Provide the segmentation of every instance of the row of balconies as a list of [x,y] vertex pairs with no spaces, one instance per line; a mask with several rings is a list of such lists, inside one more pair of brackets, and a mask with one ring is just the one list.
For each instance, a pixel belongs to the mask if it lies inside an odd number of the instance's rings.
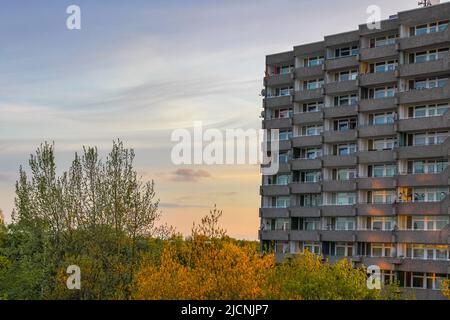
[[[360,111],[372,111],[383,110],[391,108],[395,108],[398,104],[415,104],[450,99],[450,85],[445,85],[447,86],[421,90],[413,90],[398,92],[395,97],[376,99],[361,99],[358,104]],[[315,101],[323,99],[326,90],[325,88],[312,90],[296,91],[291,95],[282,96],[278,97],[266,98],[264,102],[266,108],[291,107],[293,102],[305,103],[303,102]],[[353,89],[348,91],[357,90],[356,81],[350,81],[346,82],[337,82],[333,90],[341,89],[348,84],[349,88],[355,86]],[[342,109],[338,109],[337,112],[343,111]]]
[[318,242],[326,241],[337,242],[359,242],[382,243],[409,243],[432,244],[450,244],[450,233],[447,227],[445,229],[438,231],[356,231],[333,231],[325,230],[309,231],[303,230],[299,231],[291,230],[268,230],[260,231],[260,239],[272,241],[295,241]]

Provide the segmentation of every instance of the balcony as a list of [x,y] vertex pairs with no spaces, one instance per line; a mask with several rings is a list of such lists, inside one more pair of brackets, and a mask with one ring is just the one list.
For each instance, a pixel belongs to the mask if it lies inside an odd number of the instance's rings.
[[280,162],[279,167],[278,173],[290,173],[291,169],[291,167],[289,163],[281,163]]
[[387,163],[396,161],[396,153],[392,150],[385,150],[381,151],[362,151],[358,152],[359,163],[364,164],[370,164]]
[[322,135],[317,135],[313,136],[302,136],[294,137],[292,141],[293,147],[299,147],[297,148],[305,147],[320,146],[322,143],[323,138]]
[[440,214],[447,215],[448,213],[448,207],[444,207],[443,202],[399,202],[395,204],[396,213],[399,215],[442,215]]
[[430,61],[421,63],[417,63],[407,64],[400,65],[399,72],[400,77],[428,76],[438,75],[450,71],[450,56],[446,53],[442,58],[434,61]]
[[397,153],[399,159],[420,159],[424,157],[425,154],[429,158],[436,157],[449,156],[450,146],[450,138],[447,138],[442,144],[426,145],[411,146],[407,146],[399,147]]
[[292,76],[291,72],[286,74],[278,74],[267,77],[265,85],[268,86],[272,86],[270,87],[276,86],[289,85],[293,83]]
[[391,231],[376,231],[368,230],[366,231],[357,231],[357,241],[360,242],[382,243],[391,243],[395,242],[395,238],[393,232]]
[[321,241],[328,241],[351,242],[355,242],[356,240],[356,232],[354,231],[321,231],[320,233],[321,237]]
[[395,43],[391,45],[389,45],[380,47],[368,48],[364,48],[360,49],[359,56],[360,54],[360,60],[365,61],[369,61],[378,60],[382,58],[385,58],[396,57],[398,54]]
[[442,100],[448,100],[450,97],[450,86],[448,83],[446,86],[437,88],[417,90],[404,91],[399,93],[399,104],[412,104],[423,103]]
[[321,183],[316,182],[318,183],[293,183],[290,185],[291,193],[294,194],[316,193],[320,193],[322,188],[321,187]]
[[298,79],[312,79],[316,78],[321,77],[324,75],[323,66],[321,65],[316,65],[318,66],[304,67],[296,68],[295,71],[295,78]]
[[289,186],[285,185],[264,185],[262,186],[261,187],[261,192],[260,192],[262,196],[282,196],[289,195]]
[[290,209],[290,213],[291,217],[300,217],[317,218],[321,216],[320,209],[319,207],[291,207]]
[[260,240],[277,241],[288,241],[289,239],[289,235],[288,231],[282,230],[264,230],[260,231]]
[[[399,271],[422,272],[432,273],[445,274],[449,273],[449,269],[450,263],[449,261],[429,260],[425,260],[404,258],[402,264],[398,268]],[[443,299],[443,297],[440,290],[415,290],[416,294],[416,298],[419,300],[422,296],[425,299]],[[442,295],[440,297],[436,295]]]
[[402,243],[409,243],[430,244],[449,244],[448,240],[448,236],[445,232],[444,234],[440,231],[419,231],[416,230],[412,231],[396,231],[396,238],[397,242]]
[[261,208],[260,210],[260,214],[261,218],[289,218],[289,210],[286,208]]
[[361,112],[365,112],[380,111],[393,109],[397,108],[397,102],[396,98],[392,97],[388,98],[376,99],[366,99],[360,100],[359,105],[359,111]]
[[301,241],[316,242],[320,241],[320,235],[318,231],[310,231],[302,230],[296,231],[298,230],[292,231],[294,230],[290,231],[290,240],[293,241]]
[[356,216],[356,209],[354,205],[325,205],[321,207],[323,217],[352,217]]
[[327,59],[325,62],[325,67],[327,71],[337,70],[342,69],[350,68],[359,66],[359,63],[356,56],[350,56],[348,57],[332,59]]
[[356,105],[341,106],[337,106],[329,107],[324,108],[324,117],[329,119],[331,118],[342,117],[353,116],[357,115],[358,111],[358,105],[354,104]]
[[389,177],[379,177],[377,178],[359,178],[358,181],[358,189],[369,190],[377,190],[392,189],[396,187],[396,183],[395,178]]
[[268,97],[264,99],[264,106],[267,108],[288,107],[292,105],[292,100],[291,95],[286,95],[284,96],[278,96]]
[[359,75],[359,85],[365,87],[375,86],[385,84],[396,83],[397,79],[396,75],[394,71],[390,72],[378,73],[373,73],[363,74]]
[[328,95],[334,95],[358,91],[358,85],[356,80],[351,80],[353,81],[343,81],[326,83],[325,86],[325,93]]
[[408,50],[425,47],[432,46],[436,46],[440,44],[448,44],[450,41],[450,30],[448,27],[445,31],[426,34],[424,35],[408,37],[404,38],[400,38],[398,44],[397,49],[402,50]]
[[290,51],[286,52],[273,54],[266,56],[266,64],[269,65],[274,65],[281,64],[290,65],[294,64],[294,53],[293,51]]
[[322,158],[324,167],[348,167],[355,166],[357,163],[357,157],[353,155],[342,156],[332,155],[327,155]]
[[317,112],[297,113],[294,114],[293,119],[293,124],[296,125],[310,124],[317,123],[322,123],[323,121],[323,114],[322,110]]
[[325,131],[324,134],[324,142],[327,143],[334,143],[347,142],[356,141],[358,132],[356,131],[358,130],[346,130],[344,131]]
[[295,159],[291,161],[292,170],[310,170],[321,169],[322,165],[322,161],[319,159]]
[[361,203],[357,205],[357,211],[359,216],[393,216],[394,214],[394,206],[391,204],[365,204]]
[[264,120],[263,123],[263,128],[266,129],[272,129],[291,128],[292,126],[292,119],[290,118],[280,118],[278,119],[272,119]]
[[449,177],[450,167],[447,167],[442,173],[436,174],[415,174],[401,175],[397,176],[398,186],[400,187],[431,186],[446,186],[450,185]]
[[428,117],[418,118],[404,119],[400,120],[398,125],[399,131],[403,132],[412,131],[423,130],[442,129],[450,127],[449,115],[448,113],[442,116]]
[[356,191],[356,180],[342,181],[328,180],[330,181],[324,181],[323,184],[323,192],[345,192]]
[[304,102],[313,101],[321,99],[323,99],[324,90],[323,88],[319,88],[319,89],[295,91],[295,95],[294,100],[296,102]]
[[394,124],[386,124],[384,125],[372,125],[361,127],[359,129],[359,137],[362,138],[366,138],[387,136],[391,136],[396,135],[396,131],[395,126]]

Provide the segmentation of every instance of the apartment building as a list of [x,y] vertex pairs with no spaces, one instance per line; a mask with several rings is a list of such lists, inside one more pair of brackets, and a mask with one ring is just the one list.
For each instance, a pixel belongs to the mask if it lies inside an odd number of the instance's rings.
[[297,46],[291,51],[267,56],[263,109],[263,129],[280,129],[279,173],[273,176],[263,176],[261,190],[261,223],[260,238],[263,250],[274,250],[279,257],[308,250],[322,256],[331,262],[347,258],[358,264],[381,266],[383,281],[398,280],[402,288],[414,289],[418,299],[441,299],[440,280],[450,276],[450,246],[449,204],[450,170],[448,166],[450,154],[450,82],[450,31],[449,27],[450,3],[402,12],[381,22],[381,29],[370,30],[364,23],[358,30],[324,37],[323,41]]

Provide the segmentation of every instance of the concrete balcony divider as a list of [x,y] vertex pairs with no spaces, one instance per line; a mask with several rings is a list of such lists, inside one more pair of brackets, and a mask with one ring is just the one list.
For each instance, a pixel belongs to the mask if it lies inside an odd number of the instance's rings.
[[382,177],[380,178],[359,178],[358,181],[358,189],[367,190],[378,190],[391,189],[396,188],[397,183],[395,178],[387,177]]
[[289,186],[279,185],[264,185],[262,186],[261,187],[261,195],[264,196],[287,196],[291,193],[290,192]]
[[446,128],[450,126],[450,115],[447,111],[447,113],[441,116],[431,117],[420,118],[402,119],[398,121],[398,125],[399,131],[403,132],[412,131],[422,130],[441,129]]
[[291,160],[291,165],[293,170],[310,170],[321,169],[322,163],[323,162],[319,159],[293,159],[295,160]]
[[265,218],[288,218],[289,216],[289,210],[286,208],[261,208],[260,211],[260,217]]
[[450,42],[450,30],[448,27],[445,31],[432,33],[427,34],[423,35],[401,38],[398,41],[397,50],[409,50],[422,47],[435,46],[441,44],[445,44]]
[[324,92],[323,88],[319,88],[319,89],[295,91],[294,101],[297,102],[304,102],[317,100],[323,98]]
[[361,48],[359,53],[360,57],[360,60],[365,61],[367,61],[378,60],[382,58],[395,57],[399,54],[398,53],[395,43],[391,45],[384,46],[380,47],[368,48]]
[[355,68],[359,66],[359,63],[356,56],[352,56],[348,57],[333,59],[327,59],[325,62],[325,67],[327,71],[329,71],[348,68],[355,67]]
[[315,146],[319,146],[322,144],[323,140],[323,136],[321,135],[317,135],[315,136],[301,136],[295,137],[292,139],[292,143],[293,147],[299,147],[297,148],[304,147]]
[[346,81],[334,82],[326,83],[325,86],[325,93],[328,95],[333,95],[337,94],[342,93],[342,94],[351,92],[358,91],[358,85],[356,80],[351,80],[353,81]]
[[355,242],[356,240],[356,231],[320,231],[320,235],[321,241],[328,241],[351,242]]
[[291,72],[286,74],[282,74],[272,75],[268,77],[267,76],[266,85],[269,86],[274,86],[289,85],[293,83],[292,76]]
[[322,123],[323,121],[323,111],[319,111],[317,112],[297,113],[294,114],[293,119],[293,124],[296,125],[309,124],[318,123]]
[[450,136],[441,144],[432,145],[410,146],[398,147],[397,154],[399,159],[421,159],[425,155],[430,158],[433,157],[448,157],[450,154]]
[[358,106],[356,105],[351,105],[349,106],[342,106],[330,107],[326,107],[323,109],[325,118],[331,118],[340,117],[353,116],[357,115],[358,111]]
[[322,157],[324,167],[338,167],[355,166],[357,163],[357,157],[353,155],[343,156],[325,155],[327,156]]
[[359,216],[392,216],[395,214],[394,210],[394,206],[391,204],[357,204],[357,212]]
[[384,110],[393,109],[397,107],[397,99],[394,97],[388,97],[390,98],[374,99],[366,99],[360,100],[359,105],[359,111],[362,112],[380,111]]
[[409,91],[401,92],[398,95],[400,105],[401,104],[411,104],[424,103],[443,100],[450,100],[450,86],[448,83],[446,86],[437,88],[417,90],[413,90]]
[[321,183],[317,182],[318,183],[292,183],[290,186],[291,193],[295,194],[310,193],[319,193],[323,190],[322,189]]
[[450,244],[448,240],[448,235],[440,231],[419,231],[416,230],[412,231],[396,231],[396,238],[397,242],[404,243],[430,244]]
[[357,130],[347,130],[345,131],[325,131],[324,134],[324,142],[327,143],[332,143],[349,142],[354,141],[358,138],[358,134]]
[[295,78],[298,79],[303,79],[318,78],[324,76],[324,72],[323,67],[322,65],[316,65],[318,66],[304,67],[296,68],[295,71]]
[[289,234],[287,231],[283,230],[261,230],[260,233],[260,239],[262,240],[275,241],[275,240],[280,241],[288,241],[289,239]]
[[391,136],[396,135],[396,129],[394,124],[386,124],[384,125],[373,125],[361,127],[358,128],[360,138],[364,138],[387,136]]
[[359,85],[362,86],[366,87],[379,85],[392,83],[396,83],[397,79],[396,75],[394,71],[391,72],[377,73],[360,74],[358,79]]
[[334,181],[329,180],[331,181],[323,181],[322,185],[324,186],[322,187],[324,192],[345,192],[356,191],[356,182],[355,180],[343,181]]
[[290,210],[290,216],[293,217],[300,217],[317,218],[321,216],[321,211],[320,207],[291,207]]
[[359,163],[363,164],[380,163],[392,162],[396,161],[397,156],[395,151],[393,150],[384,150],[380,151],[362,151],[358,152],[358,159]]
[[291,230],[290,233],[290,240],[293,241],[303,241],[316,242],[320,241],[320,235],[319,231],[295,230]]
[[266,56],[266,63],[267,65],[278,64],[288,64],[286,65],[294,64],[294,52],[292,51],[288,51],[286,52],[278,53]]
[[266,129],[277,129],[288,128],[292,127],[292,118],[283,118],[279,119],[274,119],[264,120],[263,123],[263,128]]
[[360,242],[383,243],[391,243],[395,242],[395,237],[393,232],[391,231],[358,231],[356,232],[357,236],[357,241]]
[[437,60],[420,63],[404,64],[400,65],[399,70],[399,76],[402,77],[425,76],[431,76],[437,74],[441,74],[446,71],[450,71],[450,56],[447,54],[442,57],[442,58]]
[[292,104],[292,99],[290,95],[286,95],[288,96],[282,96],[265,98],[264,100],[264,104],[266,108],[271,108],[286,107],[290,107]]
[[356,207],[353,205],[323,205],[322,207],[321,205],[321,210],[322,216],[327,217],[352,217],[356,216]]
[[448,194],[442,201],[438,202],[399,202],[395,204],[395,210],[398,215],[430,215],[434,216],[439,215],[449,215],[450,198]]
[[[434,273],[441,274],[445,274],[449,273],[450,261],[440,261],[412,259],[404,258],[402,263],[397,269],[398,271],[421,272]],[[416,299],[442,299],[443,297],[439,297],[436,295],[442,295],[441,290],[416,290]]]

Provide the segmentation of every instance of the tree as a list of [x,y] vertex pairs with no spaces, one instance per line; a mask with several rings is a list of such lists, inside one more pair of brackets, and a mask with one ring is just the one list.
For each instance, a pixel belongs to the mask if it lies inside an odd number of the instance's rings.
[[[23,299],[64,298],[99,299],[129,298],[135,270],[140,260],[140,251],[146,248],[145,240],[155,232],[155,222],[159,219],[160,215],[154,189],[154,182],[143,182],[134,169],[133,164],[135,155],[133,149],[125,149],[121,141],[113,142],[112,150],[103,162],[96,148],[85,147],[81,156],[75,154],[71,167],[58,176],[55,158],[54,144],[43,143],[29,159],[30,177],[21,166],[16,187],[15,209],[13,215],[13,224],[9,227],[10,235],[4,254],[12,263],[12,271],[7,278],[13,282],[15,278],[27,279],[19,290],[12,282],[7,289],[0,284],[0,292],[6,291],[9,297]],[[73,264],[80,266],[84,283],[80,292],[69,292],[65,287],[66,267]]]

